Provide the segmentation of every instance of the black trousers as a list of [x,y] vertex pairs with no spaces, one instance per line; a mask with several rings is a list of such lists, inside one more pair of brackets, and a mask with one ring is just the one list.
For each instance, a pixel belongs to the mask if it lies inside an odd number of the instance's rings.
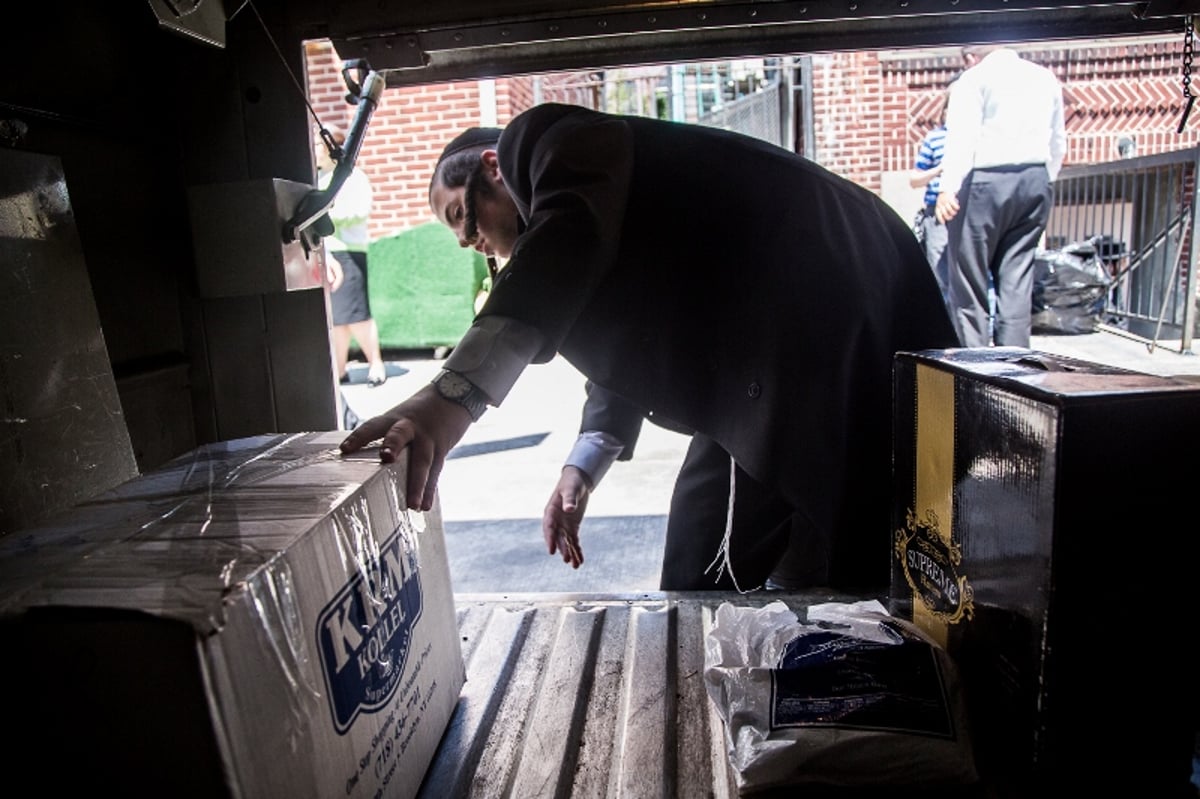
[[778,495],[737,467],[735,475],[732,527],[727,549],[722,549],[729,517],[731,457],[711,439],[694,434],[676,481],[670,506],[660,590],[750,590],[767,585],[787,589],[826,585],[829,553],[820,536],[814,535],[800,514]]

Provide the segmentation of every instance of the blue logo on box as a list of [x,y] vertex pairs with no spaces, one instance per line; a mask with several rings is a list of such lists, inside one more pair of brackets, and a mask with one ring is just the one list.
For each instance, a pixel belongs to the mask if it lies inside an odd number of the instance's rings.
[[348,730],[360,712],[376,712],[388,704],[400,682],[408,658],[413,630],[421,615],[423,602],[415,545],[403,525],[374,553],[361,553],[357,572],[323,609],[317,620],[316,638],[335,728],[342,735]]

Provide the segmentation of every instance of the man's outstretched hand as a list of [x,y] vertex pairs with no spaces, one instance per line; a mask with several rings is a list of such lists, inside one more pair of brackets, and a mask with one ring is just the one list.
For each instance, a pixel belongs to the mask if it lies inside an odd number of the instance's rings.
[[590,492],[589,483],[581,470],[573,466],[565,466],[544,511],[542,524],[544,538],[550,555],[560,553],[564,562],[571,564],[573,568],[578,568],[584,561],[579,539],[579,528],[585,513]]
[[343,454],[354,452],[381,438],[380,459],[383,463],[391,463],[398,459],[403,449],[409,449],[406,496],[408,509],[427,511],[432,508],[438,481],[447,454],[464,435],[472,420],[466,408],[440,396],[432,385],[426,385],[403,402],[382,414],[360,424],[341,442],[340,449]]

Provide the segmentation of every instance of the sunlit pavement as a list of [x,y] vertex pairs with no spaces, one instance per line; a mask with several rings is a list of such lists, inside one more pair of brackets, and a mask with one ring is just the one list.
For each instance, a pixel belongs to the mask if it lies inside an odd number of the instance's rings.
[[[585,562],[578,571],[546,553],[541,531],[541,514],[577,434],[584,397],[584,379],[568,362],[556,357],[552,362],[527,368],[501,407],[489,409],[451,453],[439,481],[439,503],[443,516],[454,586],[457,593],[502,592],[633,592],[657,590],[666,515],[673,483],[689,439],[647,423],[632,461],[615,463],[590,501],[581,536]],[[389,409],[429,381],[443,364],[431,356],[424,359],[389,360],[389,380],[375,389],[359,382],[342,386],[344,398],[363,420]]]

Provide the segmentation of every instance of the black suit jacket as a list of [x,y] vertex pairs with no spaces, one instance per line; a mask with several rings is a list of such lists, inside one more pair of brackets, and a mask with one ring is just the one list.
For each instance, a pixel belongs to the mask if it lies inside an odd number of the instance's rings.
[[818,532],[854,552],[869,544],[874,568],[886,570],[890,532],[891,366],[896,351],[958,346],[932,272],[906,223],[874,194],[784,149],[746,136],[699,126],[598,113],[579,107],[546,103],[517,116],[506,128],[497,146],[502,174],[526,226],[481,313],[515,317],[540,329],[549,342],[539,361],[560,353],[590,379],[646,410],[715,440],[754,478],[779,491]]
[[588,380],[585,386],[587,397],[583,408],[580,431],[603,431],[613,436],[623,443],[623,448],[617,459],[621,461],[632,459],[645,414],[643,410],[616,394]]

